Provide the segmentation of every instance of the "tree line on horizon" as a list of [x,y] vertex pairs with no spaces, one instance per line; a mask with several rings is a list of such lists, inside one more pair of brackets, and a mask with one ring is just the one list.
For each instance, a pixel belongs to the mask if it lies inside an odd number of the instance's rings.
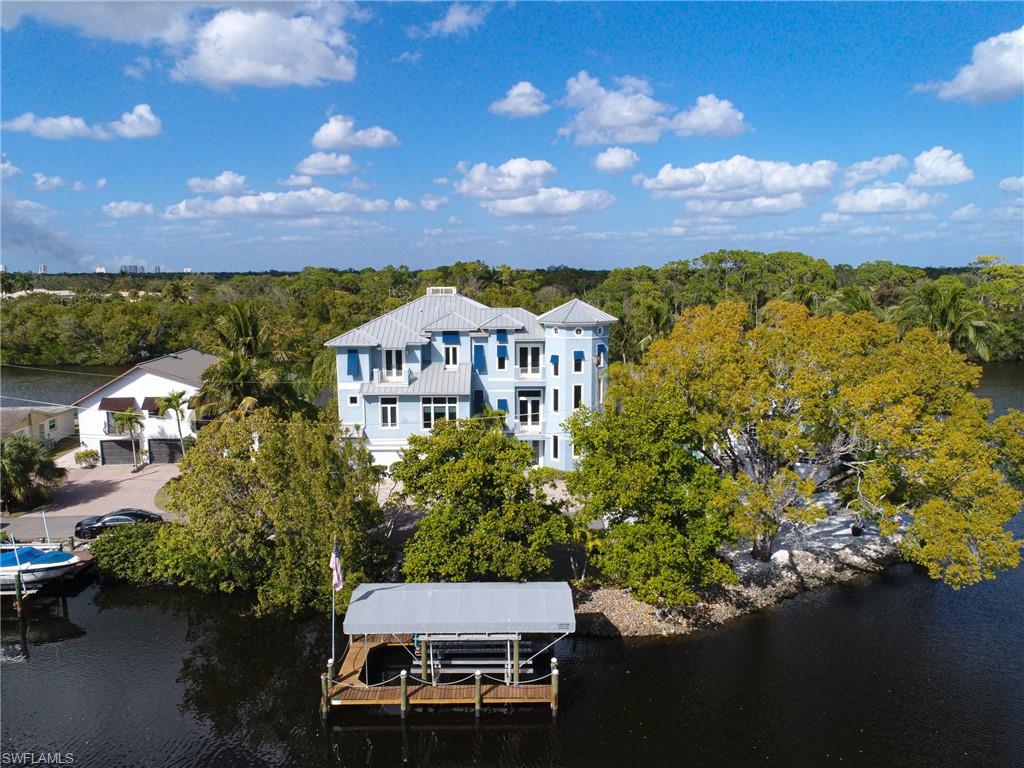
[[686,308],[729,301],[742,301],[754,321],[773,298],[796,301],[818,316],[867,311],[906,330],[925,326],[963,352],[978,360],[1024,359],[1024,265],[1009,265],[987,255],[960,269],[927,269],[880,261],[835,266],[802,253],[723,250],[661,266],[590,270],[562,266],[529,270],[467,261],[422,271],[399,267],[353,270],[308,267],[297,273],[139,274],[127,275],[63,274],[48,275],[0,274],[4,293],[28,287],[75,291],[73,297],[33,294],[1,302],[0,319],[4,332],[0,363],[28,365],[127,365],[190,346],[214,353],[219,345],[216,323],[229,305],[252,304],[266,320],[277,352],[288,361],[285,375],[312,383],[324,380],[330,364],[323,342],[423,294],[428,285],[454,285],[463,294],[491,306],[520,306],[539,314],[573,297],[580,297],[620,318],[609,338],[611,358],[636,363],[654,341],[665,336]]

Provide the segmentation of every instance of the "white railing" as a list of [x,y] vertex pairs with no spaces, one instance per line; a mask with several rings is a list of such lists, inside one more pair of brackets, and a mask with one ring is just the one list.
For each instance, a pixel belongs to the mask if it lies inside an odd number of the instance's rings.
[[517,380],[542,380],[545,373],[545,366],[533,367],[521,367],[517,366],[513,368],[514,378]]
[[411,368],[406,367],[399,371],[387,371],[381,368],[375,369],[374,379],[376,383],[389,384],[410,384],[412,380],[412,372]]
[[513,432],[516,434],[541,434],[543,431],[543,424],[541,419],[535,422],[521,422],[517,416],[513,421]]

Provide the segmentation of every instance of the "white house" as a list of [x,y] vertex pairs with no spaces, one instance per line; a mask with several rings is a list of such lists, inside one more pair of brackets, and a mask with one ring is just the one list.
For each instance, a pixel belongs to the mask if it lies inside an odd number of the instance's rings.
[[75,433],[75,408],[60,406],[33,406],[31,407],[0,407],[0,438],[15,434],[21,434],[50,445]]
[[[113,414],[127,410],[138,411],[143,417],[141,441],[150,462],[175,462],[182,456],[176,419],[173,413],[158,416],[156,399],[184,389],[187,399],[199,391],[202,372],[219,358],[191,349],[187,349],[141,363],[77,401],[80,437],[83,446],[97,450],[103,464],[131,464],[133,459],[132,446],[128,436],[116,433]],[[186,437],[197,434],[193,411],[186,407],[181,422],[181,436]],[[135,438],[138,451],[140,437],[138,433]]]

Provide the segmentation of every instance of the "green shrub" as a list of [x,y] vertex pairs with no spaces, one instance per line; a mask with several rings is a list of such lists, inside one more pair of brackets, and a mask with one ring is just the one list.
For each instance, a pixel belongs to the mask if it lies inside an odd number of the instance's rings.
[[158,524],[134,524],[115,528],[99,537],[90,545],[96,566],[105,574],[121,580],[137,584],[151,584],[160,580],[160,570],[158,558],[157,540],[165,526]]
[[91,468],[96,466],[100,460],[100,455],[98,451],[94,449],[83,449],[75,452],[74,457],[75,463],[86,468]]

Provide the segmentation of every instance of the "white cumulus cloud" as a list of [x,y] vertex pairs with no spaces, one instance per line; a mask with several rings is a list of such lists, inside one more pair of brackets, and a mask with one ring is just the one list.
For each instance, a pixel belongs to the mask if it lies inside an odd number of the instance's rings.
[[877,184],[873,186],[844,192],[833,199],[839,213],[860,214],[887,213],[898,213],[922,210],[939,204],[945,201],[945,195],[928,193],[921,190],[910,188],[901,183]]
[[72,138],[84,138],[102,140],[118,137],[130,139],[154,137],[162,133],[162,124],[148,104],[138,104],[129,112],[123,113],[120,119],[104,124],[89,124],[81,117],[65,115],[57,117],[40,117],[30,111],[1,124],[4,130],[29,133],[39,138],[57,140]]
[[266,10],[228,9],[217,14],[198,30],[190,54],[177,62],[171,72],[172,79],[198,81],[212,88],[223,89],[236,85],[271,87],[294,85],[312,86],[334,81],[352,81],[356,76],[355,53],[339,23],[343,13],[326,13],[320,16],[300,15],[288,17]]
[[488,200],[482,201],[481,206],[494,215],[502,217],[513,216],[558,216],[606,209],[616,198],[604,190],[569,190],[557,187],[539,189],[534,194],[518,197]]
[[410,212],[416,209],[416,204],[405,198],[400,197],[395,199],[394,204],[394,210],[398,212]]
[[108,181],[106,177],[100,177],[95,183],[96,190],[103,189],[107,186]]
[[420,204],[422,208],[428,211],[435,212],[446,205],[449,201],[448,197],[431,194],[425,194],[420,199]]
[[919,154],[914,160],[915,170],[907,179],[907,184],[914,186],[928,186],[955,185],[967,182],[974,178],[974,172],[965,165],[963,155],[952,151],[941,146],[936,146]]
[[182,201],[166,208],[164,215],[171,219],[229,218],[246,217],[300,217],[321,214],[358,213],[370,213],[388,211],[391,205],[385,200],[369,200],[347,192],[335,192],[319,187],[281,192],[265,192],[239,196],[225,196],[215,200],[199,197]]
[[406,31],[410,37],[465,36],[483,25],[490,9],[490,5],[482,4],[474,4],[456,2],[449,6],[444,16],[432,22],[424,28],[411,27]]
[[156,212],[154,206],[150,204],[136,201],[114,201],[103,206],[102,209],[106,215],[112,218],[125,218],[149,216],[153,216]]
[[564,105],[577,111],[571,122],[559,130],[560,135],[572,136],[578,145],[645,143],[657,142],[664,131],[673,130],[680,136],[702,135],[721,136],[735,135],[746,130],[743,114],[728,101],[711,94],[699,97],[693,107],[672,116],[673,107],[655,99],[650,84],[643,78],[625,76],[616,79],[617,88],[607,88],[584,70],[567,81]]
[[9,161],[6,154],[0,154],[0,178],[6,179],[11,178],[21,173],[21,169]]
[[666,163],[655,177],[638,177],[644,187],[655,196],[683,197],[692,198],[741,199],[776,196],[789,193],[803,194],[820,192],[832,187],[832,179],[839,167],[834,161],[821,160],[810,163],[791,164],[787,162],[758,160],[742,155],[735,155],[727,160],[699,163],[691,167],[676,167]]
[[280,180],[277,182],[283,186],[304,187],[312,186],[314,181],[312,176],[303,174],[290,174],[286,179]]
[[247,191],[246,176],[226,170],[214,178],[191,177],[186,182],[189,190],[196,194],[219,194],[223,195],[238,194]]
[[189,16],[202,4],[187,2],[164,3],[148,2],[85,3],[65,2],[18,2],[5,5],[3,15],[3,30],[10,30],[17,26],[24,17],[29,16],[50,24],[74,27],[87,36],[104,38],[120,42],[146,43],[160,41],[171,44],[180,44],[187,40],[190,29]]
[[496,167],[481,162],[468,168],[466,164],[459,164],[464,177],[455,183],[456,190],[466,196],[485,199],[522,197],[526,193],[534,192],[542,187],[545,181],[557,173],[557,169],[549,162],[542,160],[532,160],[522,157],[511,159]]
[[970,203],[955,210],[949,217],[955,221],[971,221],[980,217],[982,213],[982,209],[973,203]]
[[733,106],[731,101],[719,98],[711,93],[698,98],[693,107],[677,114],[672,120],[672,127],[676,134],[682,137],[694,135],[705,135],[723,137],[738,135],[748,130],[744,122],[744,114]]
[[316,131],[312,140],[312,144],[319,149],[347,150],[365,148],[379,148],[399,145],[398,139],[394,133],[379,126],[375,126],[355,131],[355,118],[343,115],[334,115]]
[[1001,180],[998,185],[999,189],[1005,192],[1013,194],[1024,194],[1024,176],[1017,176],[1015,177],[1008,177]]
[[935,91],[940,99],[965,101],[974,105],[1014,98],[1024,92],[1024,26],[1018,29],[994,36],[976,44],[973,49],[971,62],[960,69],[952,80],[915,85],[915,91]]
[[704,199],[688,200],[685,205],[686,212],[706,217],[743,217],[767,214],[782,214],[805,207],[808,203],[803,194],[796,191],[775,196],[758,196],[750,198],[732,200],[728,199]]
[[844,174],[843,187],[849,188],[887,175],[900,168],[906,167],[908,163],[907,159],[898,153],[873,158],[855,163],[846,168]]
[[522,118],[538,116],[548,111],[550,107],[545,101],[545,94],[530,82],[526,81],[520,81],[511,87],[507,92],[504,98],[493,102],[489,107],[490,113],[513,118]]
[[313,176],[322,175],[340,175],[353,172],[357,167],[349,155],[333,153],[317,152],[310,155],[299,162],[295,169],[298,174]]
[[65,186],[66,182],[61,176],[50,176],[36,171],[33,175],[33,188],[39,191],[49,191],[60,188]]
[[594,160],[594,167],[605,173],[619,173],[631,169],[639,160],[639,155],[631,149],[616,146],[607,149],[596,156]]

